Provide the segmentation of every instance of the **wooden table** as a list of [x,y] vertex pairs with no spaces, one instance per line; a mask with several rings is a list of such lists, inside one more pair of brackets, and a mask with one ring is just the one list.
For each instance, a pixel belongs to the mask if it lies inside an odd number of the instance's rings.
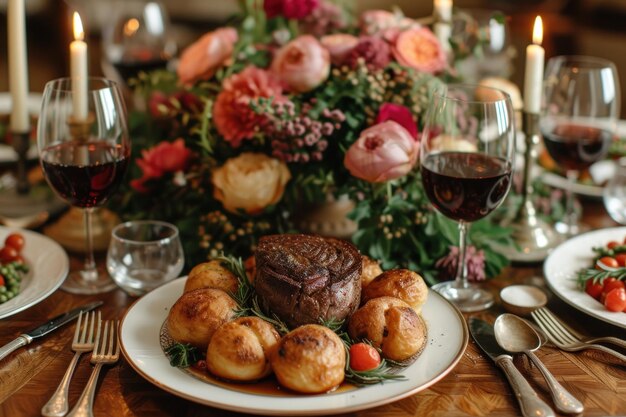
[[[430,388],[408,398],[376,408],[348,414],[352,416],[507,416],[520,415],[519,407],[503,375],[479,349],[470,337],[470,343],[459,364],[443,379]],[[15,352],[0,362],[0,416],[12,417],[40,415],[40,410],[56,388],[72,356],[70,348],[74,327],[69,325],[30,345]],[[567,353],[551,348],[542,348],[537,353],[564,386],[585,404],[585,416],[626,415],[626,366],[616,364],[608,357],[589,351],[578,353]],[[117,366],[104,369],[101,375],[94,407],[95,414],[101,416],[236,416],[241,414],[211,408],[181,399],[158,388],[145,380],[134,371],[122,358]],[[120,318],[134,299],[120,290],[96,296],[77,296],[59,290],[42,302],[25,311],[0,321],[0,345],[7,343],[23,331],[71,308],[95,300],[102,300],[106,303],[102,308],[104,318]],[[552,296],[548,306],[587,334],[610,334],[625,337],[625,331],[586,316]],[[495,294],[503,287],[512,283],[530,283],[543,286],[541,265],[510,267],[499,276],[485,285]],[[526,359],[518,357],[515,362],[544,400],[551,404],[546,385],[536,368],[530,366]],[[607,216],[602,205],[596,202],[585,205],[585,222],[596,228],[616,226]],[[76,402],[91,372],[87,357],[83,357],[74,375],[70,391],[70,400],[72,405]],[[502,311],[498,306],[477,315],[492,321]],[[80,264],[80,259],[72,259],[75,266]]]

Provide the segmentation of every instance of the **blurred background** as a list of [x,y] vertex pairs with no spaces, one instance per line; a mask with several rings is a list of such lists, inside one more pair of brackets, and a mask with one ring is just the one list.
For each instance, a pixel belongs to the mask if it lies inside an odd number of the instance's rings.
[[[606,58],[615,62],[620,74],[626,74],[626,56],[623,45],[626,40],[626,0],[454,0],[455,7],[471,10],[480,9],[499,10],[508,16],[509,42],[516,54],[512,54],[513,70],[509,78],[519,86],[523,83],[524,51],[531,38],[532,23],[536,14],[541,14],[544,22],[544,46],[546,50],[546,59],[554,55],[567,54],[593,55]],[[75,10],[80,12],[88,37],[90,74],[102,74],[103,30],[111,26],[116,7],[123,2],[112,0],[25,0],[27,12],[28,50],[30,91],[41,92],[46,81],[69,74],[68,46],[73,38],[71,30],[71,13]],[[161,5],[171,21],[169,35],[178,52],[202,34],[225,23],[237,12],[238,2],[234,0],[160,0]],[[423,17],[432,14],[432,3],[427,0],[357,0],[357,9],[400,7],[409,17]],[[7,59],[6,10],[7,0],[0,0],[0,92],[8,91]],[[621,84],[622,96],[626,97],[626,81]],[[622,118],[626,117],[626,106],[622,106]]]

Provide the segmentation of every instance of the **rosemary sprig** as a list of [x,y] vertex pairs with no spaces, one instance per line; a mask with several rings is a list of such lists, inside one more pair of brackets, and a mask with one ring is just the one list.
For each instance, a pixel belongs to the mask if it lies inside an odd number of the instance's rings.
[[606,247],[594,247],[593,246],[592,251],[596,253],[597,256],[595,260],[596,260],[601,257],[606,256],[614,256],[617,254],[622,253],[626,253],[626,244],[622,245],[619,245],[614,247],[610,249]]
[[386,359],[382,359],[378,367],[367,371],[355,371],[350,366],[350,361],[349,348],[346,352],[347,357],[347,361],[345,373],[345,379],[350,382],[356,385],[370,385],[392,380],[406,380],[406,377],[400,374],[393,373],[393,369],[388,366]]
[[254,288],[249,280],[241,258],[240,257],[236,258],[232,256],[226,256],[222,254],[214,259],[219,261],[237,277],[238,283],[238,287],[236,292],[229,295],[237,302],[238,308],[234,315],[237,317],[243,317],[249,315],[250,310],[249,303],[254,293]]
[[258,299],[255,295],[252,299],[252,306],[249,311],[254,315],[272,324],[281,335],[287,334],[290,330],[287,326],[276,314],[272,313],[272,317],[267,316],[262,310],[258,302]]
[[626,280],[626,267],[621,267],[613,270],[609,270],[590,268],[586,268],[580,269],[577,273],[577,283],[580,289],[584,290],[586,283],[589,279],[592,279],[594,284],[601,283],[607,278],[612,277],[622,281]]
[[168,356],[170,360],[170,365],[176,367],[182,368],[186,368],[192,365],[202,358],[202,356],[196,347],[189,344],[175,343],[166,348],[165,352]]
[[321,325],[327,327],[338,335],[344,344],[347,350],[349,350],[350,346],[354,343],[348,334],[345,330],[345,320],[339,320],[333,317],[329,318],[331,319],[325,320],[322,318],[319,319]]

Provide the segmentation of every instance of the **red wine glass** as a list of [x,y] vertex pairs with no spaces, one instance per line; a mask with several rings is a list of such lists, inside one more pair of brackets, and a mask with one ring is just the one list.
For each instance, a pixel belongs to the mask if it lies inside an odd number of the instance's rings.
[[470,224],[486,216],[498,207],[505,198],[511,186],[515,136],[514,113],[510,97],[500,90],[474,85],[448,85],[434,93],[425,117],[425,124],[420,145],[420,162],[423,187],[430,201],[439,213],[457,222],[459,230],[458,260],[455,280],[438,283],[432,287],[464,312],[480,311],[493,305],[493,296],[488,292],[468,282],[466,258],[467,236]]
[[61,287],[68,292],[84,294],[93,294],[105,292],[115,288],[115,284],[106,272],[98,270],[94,261],[91,226],[91,215],[94,209],[103,205],[118,188],[126,171],[130,155],[130,144],[126,116],[126,109],[116,82],[101,78],[90,78],[86,80],[63,78],[49,81],[44,89],[41,113],[38,124],[38,145],[41,166],[46,179],[53,190],[71,205],[84,209],[86,240],[86,257],[84,269],[70,273]]
[[572,236],[580,232],[581,227],[578,222],[578,215],[575,209],[572,187],[579,177],[581,171],[606,157],[617,126],[620,102],[620,88],[615,65],[610,61],[599,58],[583,56],[559,56],[550,59],[547,65],[544,80],[543,108],[540,126],[544,145],[549,154],[556,163],[566,174],[569,185],[566,190],[566,209],[562,220],[555,224],[555,230],[566,236]]

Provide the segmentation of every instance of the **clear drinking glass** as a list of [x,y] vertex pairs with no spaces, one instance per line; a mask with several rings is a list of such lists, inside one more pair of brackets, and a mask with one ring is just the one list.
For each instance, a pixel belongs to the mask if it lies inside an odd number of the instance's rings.
[[153,1],[129,0],[115,0],[110,3],[111,16],[109,24],[103,26],[102,41],[102,65],[104,74],[108,77],[114,79],[123,86],[127,86],[128,80],[137,76],[140,71],[148,71],[166,67],[169,61],[176,53],[176,44],[171,38],[169,32],[169,16],[161,3]]
[[544,78],[543,113],[539,123],[545,147],[552,158],[565,172],[570,185],[567,189],[566,212],[563,219],[555,224],[555,228],[558,232],[567,236],[573,236],[580,232],[580,228],[574,202],[574,195],[571,188],[578,179],[581,171],[588,168],[594,163],[606,157],[617,126],[620,103],[620,87],[615,65],[610,61],[599,58],[583,56],[560,56],[549,59]]
[[165,222],[148,220],[150,221],[131,221],[116,226],[113,230],[107,257],[107,270],[117,285],[131,295],[139,296],[173,279],[178,277],[184,266],[184,256],[178,230],[174,225]]
[[603,190],[603,198],[605,207],[611,218],[616,222],[623,225],[626,225],[626,157],[621,157],[616,163],[614,175]]
[[461,311],[470,312],[485,309],[493,304],[493,296],[488,292],[468,282],[465,258],[467,233],[471,223],[488,215],[502,203],[511,186],[515,141],[514,111],[509,95],[496,89],[473,85],[449,85],[435,92],[425,116],[425,124],[420,145],[420,159],[422,180],[425,192],[433,205],[441,214],[459,223],[459,254],[457,271],[453,281],[442,282],[433,286],[435,290],[457,305]]
[[115,289],[115,284],[105,272],[97,269],[94,259],[91,226],[91,214],[94,209],[103,205],[118,188],[127,169],[131,149],[128,131],[125,106],[116,83],[102,78],[74,79],[63,78],[47,82],[43,95],[41,112],[38,123],[38,145],[41,166],[46,179],[53,190],[71,205],[83,209],[85,216],[86,244],[86,257],[84,269],[70,273],[61,288],[71,293],[94,294]]

